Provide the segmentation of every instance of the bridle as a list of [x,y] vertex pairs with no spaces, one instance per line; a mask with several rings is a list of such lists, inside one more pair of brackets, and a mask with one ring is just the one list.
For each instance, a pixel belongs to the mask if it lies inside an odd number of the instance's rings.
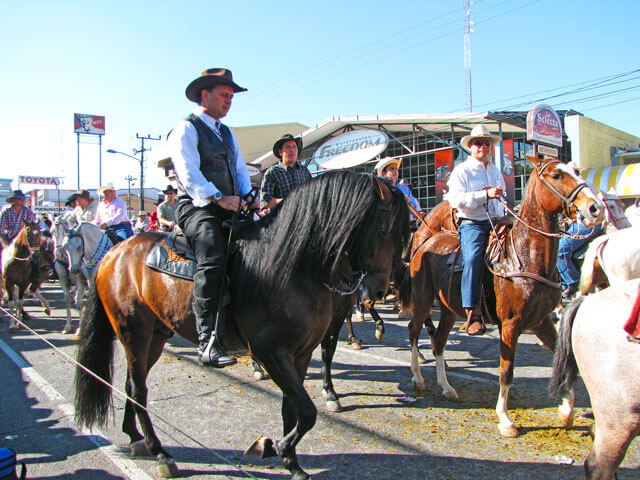
[[87,255],[86,246],[83,235],[78,230],[72,230],[67,237],[71,238],[80,238],[81,245],[83,253],[81,265],[80,269],[81,269],[86,278],[90,278],[101,259],[103,258],[106,253],[113,245],[107,234],[103,232],[101,237],[94,251],[89,255]]
[[[323,281],[325,287],[332,292],[345,296],[354,294],[360,287],[367,274],[391,274],[391,268],[373,268],[369,266],[369,261],[366,261],[362,266],[355,269],[352,281],[337,286],[333,286]],[[388,224],[386,231],[383,227],[376,232],[381,235],[386,236],[390,234],[391,226],[393,225],[392,216],[392,209],[391,205],[387,205],[379,201],[376,207],[376,225]],[[386,222],[378,217],[382,215],[387,215],[391,221]],[[345,257],[349,257],[349,252],[345,252]]]
[[[570,208],[572,207],[579,210],[574,202],[580,192],[585,188],[589,188],[585,180],[577,184],[566,196],[560,191],[542,175],[550,165],[558,163],[564,163],[556,159],[549,161],[540,167],[536,166],[535,171],[539,180],[553,193],[563,201],[563,211],[566,216],[569,216]],[[546,232],[535,227],[524,221],[517,212],[510,208],[505,199],[500,200],[505,209],[520,222],[528,228],[542,235],[553,238],[569,238],[578,239],[587,238],[582,235],[574,235],[563,232],[560,233]]]
[[14,260],[21,261],[28,261],[30,260],[32,255],[35,251],[39,250],[39,244],[38,247],[34,247],[30,244],[29,239],[29,235],[25,234],[24,237],[25,242],[28,249],[30,253],[28,257],[16,257],[18,256],[13,257]]

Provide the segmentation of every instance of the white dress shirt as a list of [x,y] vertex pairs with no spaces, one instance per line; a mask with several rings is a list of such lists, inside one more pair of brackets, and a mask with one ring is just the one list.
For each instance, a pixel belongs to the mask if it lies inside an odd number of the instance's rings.
[[[211,197],[220,192],[214,184],[206,179],[200,169],[200,156],[197,148],[198,142],[197,130],[192,123],[182,119],[169,135],[168,140],[169,150],[174,168],[178,178],[192,200],[194,206],[201,207],[211,202]],[[236,139],[231,131],[232,147],[235,153],[237,178],[241,196],[250,192],[251,188],[250,176]],[[219,129],[220,122],[205,113],[203,107],[197,106],[192,113],[198,117],[222,140]]]
[[492,219],[504,216],[504,208],[497,199],[488,199],[486,188],[492,187],[501,187],[505,192],[506,188],[503,176],[497,167],[490,161],[485,168],[483,163],[470,155],[465,161],[455,167],[448,181],[449,190],[447,198],[451,205],[458,210],[458,217],[473,220],[488,220],[486,206]]

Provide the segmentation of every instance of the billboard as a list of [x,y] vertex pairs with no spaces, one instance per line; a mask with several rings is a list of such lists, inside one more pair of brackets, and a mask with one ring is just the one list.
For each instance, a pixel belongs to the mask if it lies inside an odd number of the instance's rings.
[[388,144],[388,136],[383,131],[370,129],[363,129],[350,131],[329,139],[316,150],[313,155],[313,161],[323,169],[339,169],[352,167],[367,162],[385,150]]
[[18,180],[20,184],[26,184],[47,185],[51,185],[55,186],[59,185],[59,181],[58,177],[43,177],[37,176],[19,175]]
[[553,108],[544,104],[537,104],[528,112],[527,119],[527,140],[539,142],[561,147],[563,142],[562,135],[563,131],[561,122],[559,117]]
[[90,134],[97,135],[105,135],[105,117],[102,116],[74,113],[74,133]]

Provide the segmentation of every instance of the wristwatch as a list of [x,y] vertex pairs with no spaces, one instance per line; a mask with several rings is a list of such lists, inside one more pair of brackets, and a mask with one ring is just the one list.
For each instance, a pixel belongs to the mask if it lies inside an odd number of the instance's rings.
[[222,197],[222,193],[219,191],[213,195],[213,201],[217,203]]

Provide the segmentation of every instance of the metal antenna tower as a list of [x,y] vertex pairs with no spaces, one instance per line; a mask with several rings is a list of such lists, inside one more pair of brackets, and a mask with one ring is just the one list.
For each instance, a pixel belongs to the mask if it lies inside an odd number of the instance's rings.
[[465,71],[466,103],[467,111],[473,112],[472,95],[471,64],[471,34],[473,31],[472,26],[473,22],[471,20],[471,5],[474,0],[463,0],[464,40],[464,57]]

